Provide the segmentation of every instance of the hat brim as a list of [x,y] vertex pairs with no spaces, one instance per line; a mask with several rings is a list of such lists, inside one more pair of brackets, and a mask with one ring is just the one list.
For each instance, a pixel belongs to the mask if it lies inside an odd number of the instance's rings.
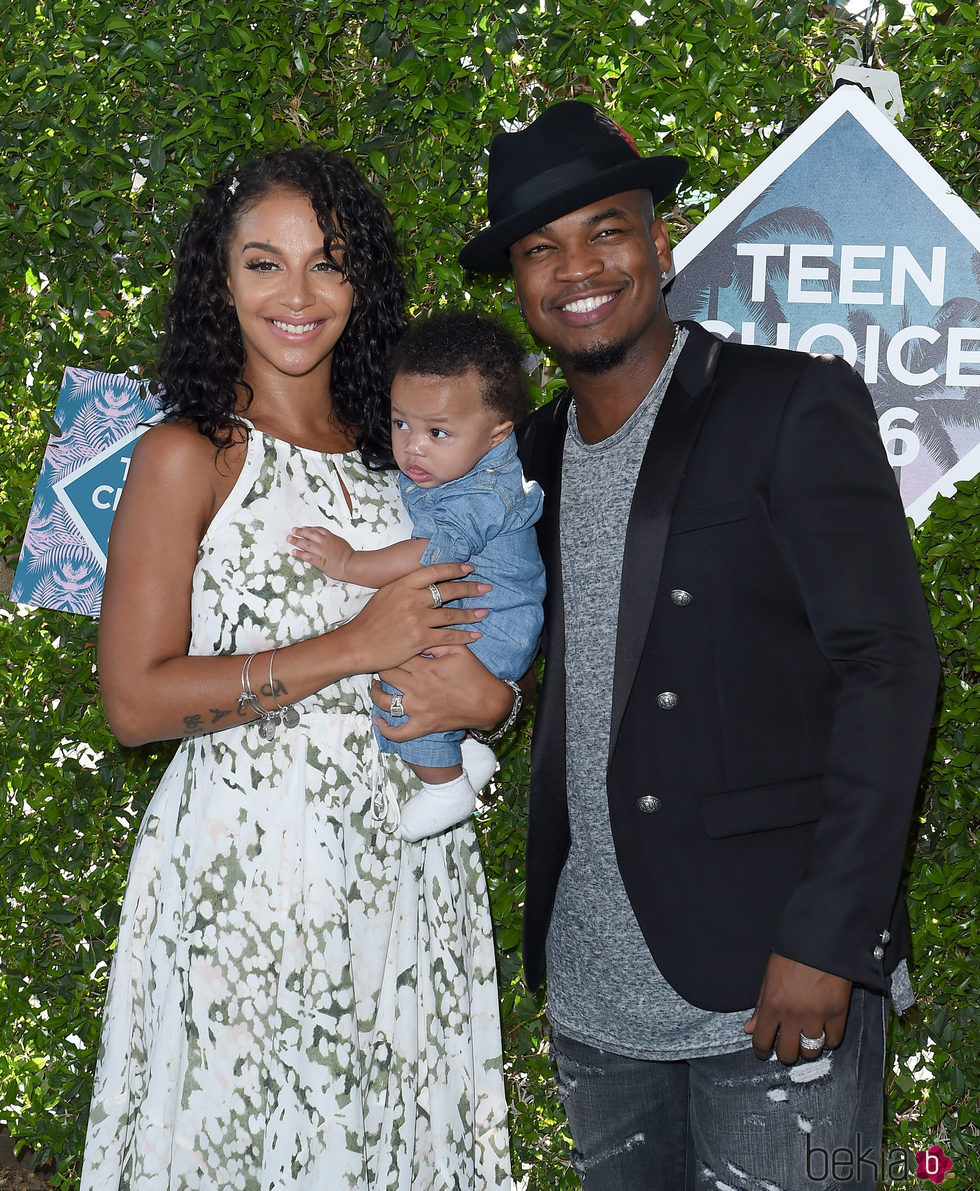
[[463,267],[474,272],[505,272],[511,269],[509,249],[513,243],[551,221],[605,197],[636,189],[650,189],[656,203],[674,190],[686,171],[688,163],[681,157],[661,156],[628,162],[592,176],[491,225],[476,235],[461,251],[458,258]]

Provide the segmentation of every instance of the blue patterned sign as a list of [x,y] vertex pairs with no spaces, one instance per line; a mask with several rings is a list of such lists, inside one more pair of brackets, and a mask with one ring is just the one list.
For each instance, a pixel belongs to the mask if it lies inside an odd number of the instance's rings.
[[874,398],[880,429],[910,517],[921,524],[934,497],[980,472],[980,221],[857,86],[840,88],[728,197],[680,242],[674,254],[677,276],[666,298],[672,318],[692,318],[719,334],[746,342],[843,355],[864,377]]
[[125,477],[133,443],[159,414],[145,383],[123,376],[72,368],[66,370],[54,416],[62,433],[49,439],[11,595],[15,602],[95,616],[99,615],[110,526]]

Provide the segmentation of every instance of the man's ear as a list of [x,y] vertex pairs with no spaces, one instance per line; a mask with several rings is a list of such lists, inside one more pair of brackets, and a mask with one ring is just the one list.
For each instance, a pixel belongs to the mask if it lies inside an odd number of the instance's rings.
[[517,307],[523,316],[523,303],[516,277],[512,276],[512,291]]
[[672,267],[672,254],[668,230],[663,218],[655,217],[650,225],[650,231],[651,239],[654,245],[661,270],[664,274],[670,274]]

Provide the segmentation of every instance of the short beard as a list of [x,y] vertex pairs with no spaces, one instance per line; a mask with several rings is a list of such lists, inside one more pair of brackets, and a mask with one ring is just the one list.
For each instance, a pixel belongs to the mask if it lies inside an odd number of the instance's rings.
[[624,342],[598,343],[586,348],[575,351],[565,357],[563,363],[574,371],[590,375],[601,375],[619,367],[628,356],[628,345]]

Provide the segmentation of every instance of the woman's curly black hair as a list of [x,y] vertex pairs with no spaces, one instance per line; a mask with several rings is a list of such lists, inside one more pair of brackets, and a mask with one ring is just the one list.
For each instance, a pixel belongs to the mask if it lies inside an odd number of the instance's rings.
[[326,253],[342,244],[345,275],[357,296],[347,325],[334,350],[331,378],[332,408],[340,421],[354,431],[365,464],[377,468],[394,466],[390,448],[389,401],[386,366],[390,348],[403,331],[405,294],[391,220],[379,197],[344,157],[307,146],[273,152],[221,175],[206,189],[179,241],[175,286],[165,308],[163,343],[158,364],[159,397],[166,418],[188,418],[219,448],[229,445],[236,422],[235,409],[244,391],[249,402],[252,394],[241,377],[246,358],[237,316],[227,297],[228,255],[232,235],[243,214],[274,189],[292,190],[308,196],[324,234]]

